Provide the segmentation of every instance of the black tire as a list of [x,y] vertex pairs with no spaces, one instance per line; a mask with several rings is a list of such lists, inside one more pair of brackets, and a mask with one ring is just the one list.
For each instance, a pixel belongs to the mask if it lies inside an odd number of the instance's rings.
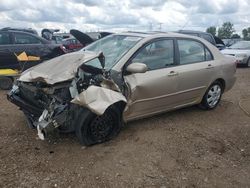
[[[215,82],[211,84],[209,88],[207,90],[204,96],[203,97],[202,101],[199,106],[203,109],[206,110],[211,110],[216,108],[220,101],[223,91],[223,87],[221,83],[222,82],[216,81]],[[215,91],[215,88],[217,88],[219,89]],[[214,93],[210,92],[214,90]],[[211,100],[212,98],[212,102]]]
[[85,108],[79,108],[79,109],[77,113],[77,119],[75,125],[75,131],[78,138],[81,144],[87,146],[105,142],[117,136],[121,129],[122,125],[122,112],[116,106],[112,105],[107,109],[103,115],[99,116],[98,116],[89,110]]
[[0,77],[0,89],[6,90],[10,90],[12,87],[13,83],[13,79],[11,77],[7,77],[3,76],[5,77]]
[[250,67],[250,58],[249,58],[245,66],[246,67]]
[[33,118],[28,115],[25,113],[24,113],[27,125],[29,128],[34,129],[36,128],[34,124],[34,122]]

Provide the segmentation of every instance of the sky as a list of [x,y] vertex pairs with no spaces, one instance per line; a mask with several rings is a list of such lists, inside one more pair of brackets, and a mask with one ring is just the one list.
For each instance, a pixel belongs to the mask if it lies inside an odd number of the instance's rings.
[[145,31],[150,30],[173,31],[183,29],[188,29],[204,31],[208,26],[221,26],[223,22],[229,21],[233,23],[235,28],[236,32],[240,34],[243,28],[250,27],[250,0],[36,0],[0,0],[0,28],[5,27],[12,27],[33,28],[39,31],[44,28],[48,28],[59,29],[63,32],[67,32],[71,29],[77,29],[83,31],[112,31],[116,32],[123,31]]

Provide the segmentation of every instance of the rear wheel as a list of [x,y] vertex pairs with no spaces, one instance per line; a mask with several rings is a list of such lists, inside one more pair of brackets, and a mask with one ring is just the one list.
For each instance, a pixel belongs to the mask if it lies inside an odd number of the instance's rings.
[[122,125],[122,117],[121,112],[118,108],[113,105],[107,109],[103,115],[99,116],[98,116],[89,110],[85,108],[80,108],[77,119],[75,127],[76,134],[81,144],[86,145],[91,145],[104,142],[109,140],[113,138],[120,132]]
[[0,77],[0,89],[7,90],[11,89],[13,84],[13,79],[10,77],[3,76],[5,77]]
[[222,94],[223,90],[222,85],[219,81],[215,81],[207,90],[204,96],[203,97],[202,101],[200,105],[200,107],[204,109],[209,110],[216,108],[220,101]]

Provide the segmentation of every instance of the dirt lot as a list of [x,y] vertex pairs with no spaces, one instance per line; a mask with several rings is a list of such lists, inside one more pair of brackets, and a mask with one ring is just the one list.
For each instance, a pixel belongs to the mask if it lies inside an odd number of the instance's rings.
[[[36,131],[27,128],[23,114],[13,105],[6,100],[6,92],[0,91],[0,187],[80,187],[127,187],[250,187],[250,118],[239,108],[239,100],[244,99],[250,99],[250,69],[239,68],[237,72],[237,82],[233,89],[225,94],[218,108],[213,111],[206,112],[194,107],[163,114],[155,117],[129,123],[117,138],[107,143],[87,148],[81,146],[73,135],[63,135],[52,141],[42,141],[37,138]],[[246,102],[241,103],[248,107]]]

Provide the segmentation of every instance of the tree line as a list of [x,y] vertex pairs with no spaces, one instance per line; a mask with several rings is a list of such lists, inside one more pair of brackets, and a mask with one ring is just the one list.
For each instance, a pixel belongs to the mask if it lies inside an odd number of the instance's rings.
[[[235,32],[234,25],[230,22],[224,22],[221,27],[220,26],[217,31],[217,28],[215,26],[211,26],[206,29],[206,32],[210,33],[214,36],[216,36],[222,39],[228,39],[241,38],[241,36],[236,33]],[[245,27],[242,31],[242,35],[244,40],[250,40],[250,27],[246,28]]]

